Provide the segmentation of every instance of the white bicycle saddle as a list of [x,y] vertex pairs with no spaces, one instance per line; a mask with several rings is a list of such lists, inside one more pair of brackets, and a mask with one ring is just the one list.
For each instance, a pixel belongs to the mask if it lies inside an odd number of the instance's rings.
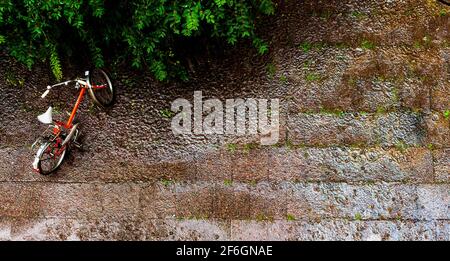
[[37,117],[39,121],[45,124],[51,124],[53,122],[52,119],[52,107],[50,106],[45,113],[42,114]]

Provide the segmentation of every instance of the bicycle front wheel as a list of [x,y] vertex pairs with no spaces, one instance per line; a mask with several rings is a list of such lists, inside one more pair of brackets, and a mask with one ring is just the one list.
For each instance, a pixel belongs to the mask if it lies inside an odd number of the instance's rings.
[[33,164],[33,168],[43,175],[48,175],[52,173],[58,169],[62,163],[65,157],[67,146],[61,146],[62,139],[58,138],[53,141],[46,142],[41,145],[36,154],[35,160]]
[[111,106],[114,102],[116,93],[109,76],[104,70],[100,69],[94,69],[89,72],[88,79],[88,87],[89,93],[94,102],[101,107],[107,107]]

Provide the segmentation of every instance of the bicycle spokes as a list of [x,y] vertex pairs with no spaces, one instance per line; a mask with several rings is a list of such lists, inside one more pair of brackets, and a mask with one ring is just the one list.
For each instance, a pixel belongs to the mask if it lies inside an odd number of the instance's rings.
[[89,90],[90,95],[96,104],[105,107],[110,106],[114,100],[115,92],[109,77],[105,71],[98,69],[94,69],[89,75],[88,81],[91,87]]
[[50,142],[47,142],[42,145],[44,149],[43,149],[41,153],[37,155],[39,162],[37,170],[40,173],[45,175],[49,174],[58,168],[64,158],[66,150],[66,146],[61,146],[61,138],[59,137]]

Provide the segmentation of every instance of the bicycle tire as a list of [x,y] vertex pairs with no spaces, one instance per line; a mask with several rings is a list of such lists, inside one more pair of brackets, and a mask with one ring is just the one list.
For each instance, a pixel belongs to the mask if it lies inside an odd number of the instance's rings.
[[[107,72],[102,69],[94,69],[89,71],[88,79],[87,80],[89,93],[94,103],[103,108],[112,106],[115,101],[116,93],[115,87],[114,87],[110,78]],[[106,88],[96,88],[99,86],[105,85],[106,83]]]
[[[51,153],[56,151],[52,148],[49,148],[49,146],[54,146],[56,141],[56,140],[52,141],[48,141],[42,144],[39,148],[37,152],[35,157],[35,161],[37,164],[37,169],[40,175],[49,175],[57,170],[61,165],[64,160],[67,151],[67,147],[63,147],[63,149],[57,157],[54,161],[47,166],[47,162],[43,162],[49,160],[50,160],[52,156]],[[43,158],[46,156],[50,156],[50,158]],[[56,146],[53,148],[57,148]]]

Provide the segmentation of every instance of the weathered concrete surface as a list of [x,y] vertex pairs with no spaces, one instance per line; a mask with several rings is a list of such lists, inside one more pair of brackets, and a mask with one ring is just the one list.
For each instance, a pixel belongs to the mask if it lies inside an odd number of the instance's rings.
[[[284,1],[276,17],[264,23],[262,35],[271,42],[271,54],[262,57],[246,46],[201,60],[190,83],[161,84],[154,81],[146,74],[130,72],[126,66],[117,69],[114,77],[118,90],[117,104],[105,113],[84,102],[79,115],[84,149],[73,151],[56,175],[45,177],[32,173],[30,166],[33,156],[29,146],[44,128],[37,123],[36,115],[44,112],[49,102],[53,103],[58,118],[63,118],[74,100],[75,91],[67,89],[53,92],[45,101],[38,99],[46,85],[54,81],[46,66],[39,66],[31,71],[2,55],[0,62],[0,240],[357,240],[450,240],[450,161],[450,120],[445,112],[450,109],[450,86],[449,9],[429,0],[385,1]],[[170,130],[170,119],[165,112],[176,98],[193,99],[194,90],[202,90],[205,98],[216,97],[223,101],[228,98],[281,98],[281,141],[275,146],[263,147],[258,145],[259,137],[251,136],[190,135],[176,136]],[[67,64],[66,78],[80,75],[85,68],[74,68]]]
[[158,219],[145,222],[134,219],[101,220],[63,219],[54,218],[50,219],[23,220],[19,219],[2,220],[0,227],[9,227],[1,232],[1,239],[8,240],[101,240],[107,238],[119,238],[129,240],[376,240],[449,240],[450,225],[448,221],[358,221],[338,220],[306,221],[281,221],[266,222],[235,220],[226,222],[211,220],[165,220]]
[[381,115],[364,115],[347,114],[335,115],[305,114],[291,115],[288,120],[289,138],[292,143],[296,145],[322,146],[339,145],[357,145],[362,146],[367,145],[372,146],[376,145],[383,146],[395,146],[396,144],[403,143],[408,146],[419,146],[425,144],[423,143],[425,132],[421,122],[423,121],[420,116],[414,113],[390,113]]
[[395,149],[367,148],[332,147],[330,148],[310,148],[288,149],[283,148],[271,151],[270,168],[269,180],[274,181],[309,181],[336,182],[340,181],[349,182],[373,182],[377,181],[394,182],[434,183],[432,155],[429,150],[422,148],[410,148],[402,151]]
[[446,149],[444,150],[438,150],[434,152],[435,166],[436,181],[441,182],[448,183],[450,180],[450,149]]
[[344,241],[357,240],[375,241],[386,240],[449,240],[449,221],[414,222],[406,221],[367,221],[363,222],[359,221],[335,220],[324,220],[320,221],[278,221],[274,222],[260,223],[253,221],[232,221],[232,239],[241,240],[340,240]]
[[[425,110],[430,107],[430,93],[439,91],[434,89],[437,82],[435,77],[446,79],[446,66],[439,50],[421,50],[405,47],[380,47],[375,50],[369,50],[341,49],[343,47],[329,46],[320,51],[312,51],[322,55],[315,60],[305,55],[304,59],[297,59],[287,67],[283,68],[283,71],[296,87],[292,91],[292,99],[290,110],[295,111],[304,111],[319,110],[324,107],[348,111],[364,111],[375,112],[379,110],[394,110],[398,107]],[[317,81],[308,80],[308,75],[314,74],[321,76]],[[445,107],[438,101],[434,101],[436,107]],[[336,73],[329,76],[326,70],[332,70]],[[342,61],[336,63],[336,58]]]

